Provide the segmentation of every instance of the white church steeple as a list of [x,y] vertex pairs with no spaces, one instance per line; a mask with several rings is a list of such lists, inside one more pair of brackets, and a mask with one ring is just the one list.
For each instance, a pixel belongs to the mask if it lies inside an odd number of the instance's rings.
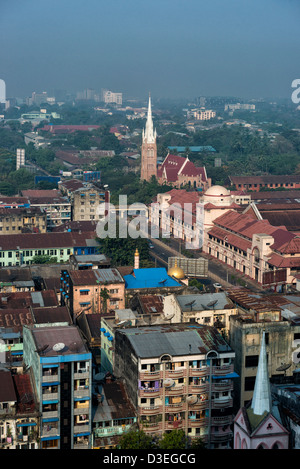
[[149,99],[148,106],[147,119],[145,129],[145,131],[143,131],[143,144],[144,142],[151,143],[155,143],[156,139],[156,129],[154,132],[153,127],[152,111],[151,104],[151,97],[149,92]]
[[269,376],[268,369],[266,348],[265,339],[265,331],[263,331],[262,340],[259,359],[257,371],[253,396],[251,406],[252,410],[255,415],[261,415],[265,412],[270,412],[272,407],[272,402],[270,388]]

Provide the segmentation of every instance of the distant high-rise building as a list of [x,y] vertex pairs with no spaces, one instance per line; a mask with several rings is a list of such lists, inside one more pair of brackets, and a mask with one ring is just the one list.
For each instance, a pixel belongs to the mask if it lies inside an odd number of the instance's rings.
[[4,80],[0,79],[0,104],[5,104],[6,102],[6,85]]
[[116,103],[114,104],[122,105],[122,93],[116,93],[109,90],[104,89],[103,91],[102,89],[102,100],[107,104]]
[[32,104],[40,105],[47,102],[48,95],[46,91],[44,91],[41,93],[33,92],[32,95]]
[[16,170],[21,169],[19,168],[25,165],[25,149],[17,149],[16,160]]
[[157,159],[156,130],[153,129],[153,124],[151,104],[151,99],[149,95],[148,111],[146,125],[145,130],[143,130],[142,138],[141,161],[141,180],[149,181],[153,175],[154,176],[157,177]]

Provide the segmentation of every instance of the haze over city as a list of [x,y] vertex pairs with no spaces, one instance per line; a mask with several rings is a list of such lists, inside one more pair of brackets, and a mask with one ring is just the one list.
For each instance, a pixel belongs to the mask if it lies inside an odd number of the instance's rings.
[[239,96],[244,98],[277,97],[288,98],[291,94],[291,82],[300,76],[298,58],[300,46],[299,25],[299,5],[296,1],[269,0],[261,1],[217,0],[154,0],[150,2],[133,0],[94,0],[80,1],[54,0],[50,2],[38,0],[2,0],[0,8],[0,77],[6,82],[7,96],[26,96],[35,91],[58,89],[74,91],[89,87],[94,89],[109,88],[122,92],[127,96],[144,97],[150,90],[153,97],[175,98],[200,96]]

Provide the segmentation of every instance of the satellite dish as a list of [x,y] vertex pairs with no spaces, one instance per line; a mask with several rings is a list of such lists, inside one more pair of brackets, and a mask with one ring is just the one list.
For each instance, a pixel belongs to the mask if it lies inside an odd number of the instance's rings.
[[64,349],[65,345],[64,343],[57,343],[53,346],[53,350],[57,352],[58,352]]
[[275,370],[277,371],[285,371],[292,365],[290,364],[284,364],[284,363]]
[[218,301],[219,300],[214,300],[216,301],[213,301],[207,304],[208,307],[211,307],[215,305]]
[[175,314],[176,313],[172,313],[168,312],[170,313],[164,313],[164,315],[163,315],[166,320],[169,320],[173,318]]
[[196,404],[198,402],[198,398],[197,395],[191,395],[186,398],[188,399],[186,399],[189,404]]
[[168,378],[163,381],[163,385],[166,387],[170,387],[174,385],[175,381],[170,378]]

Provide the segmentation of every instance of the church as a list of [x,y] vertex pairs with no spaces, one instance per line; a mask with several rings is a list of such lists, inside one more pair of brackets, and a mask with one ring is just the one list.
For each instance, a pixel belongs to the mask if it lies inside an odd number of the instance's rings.
[[143,129],[142,137],[141,160],[141,181],[145,180],[149,181],[153,175],[158,180],[159,184],[166,184],[178,188],[191,188],[205,192],[211,185],[211,179],[207,177],[206,171],[205,167],[197,167],[190,161],[188,157],[184,157],[177,155],[168,154],[161,165],[157,165],[157,146],[156,142],[157,136],[156,129],[154,131],[152,114],[151,99],[149,95],[147,119],[145,129]]

